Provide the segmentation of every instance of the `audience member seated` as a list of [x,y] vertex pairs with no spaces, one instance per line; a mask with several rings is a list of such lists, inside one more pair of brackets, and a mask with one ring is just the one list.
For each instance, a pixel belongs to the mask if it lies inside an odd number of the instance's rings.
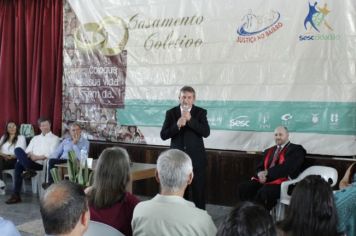
[[280,184],[290,178],[296,178],[300,173],[305,158],[306,152],[304,148],[300,145],[294,144],[289,141],[289,133],[287,128],[280,126],[275,129],[274,133],[274,137],[276,145],[267,149],[264,153],[264,159],[257,169],[256,176],[252,177],[250,181],[242,184],[239,188],[239,196],[241,201],[255,201],[266,207],[266,209],[270,210],[275,206],[277,201],[280,197]]
[[289,207],[285,219],[277,223],[277,231],[279,236],[314,236],[318,235],[329,236],[337,236],[337,214],[332,190],[330,186],[322,177],[315,175],[309,175],[297,184],[292,194],[290,206]]
[[134,209],[139,201],[140,200],[126,190],[130,181],[130,161],[128,153],[125,149],[117,147],[112,147],[104,150],[100,156],[94,172],[94,185],[86,189],[89,201],[91,220],[101,222],[109,225],[117,229],[125,235],[132,235],[131,222]]
[[1,235],[8,236],[21,236],[21,235],[12,222],[4,219],[1,216],[0,219],[0,223]]
[[191,184],[193,178],[192,165],[192,161],[186,153],[176,149],[172,149],[164,152],[160,155],[157,161],[157,165],[156,178],[160,185],[160,194],[157,194],[153,199],[139,203],[135,208],[132,222],[133,234],[137,236],[145,235],[149,236],[153,235],[157,236],[176,235],[187,235],[192,236],[197,235],[216,236],[216,228],[211,218],[206,211],[196,208],[193,203],[188,201],[183,198],[184,193],[188,185]]
[[88,227],[90,215],[88,207],[88,203],[84,192],[82,186],[76,184],[68,181],[63,181],[59,183],[51,185],[46,191],[40,201],[40,210],[46,235],[57,235],[78,236],[84,234]]
[[339,184],[339,188],[342,189],[346,188],[347,187],[351,186],[352,183],[356,182],[356,162],[355,162],[348,168],[343,178],[342,179]]
[[338,214],[338,225],[337,229],[339,233],[344,233],[347,235],[356,235],[356,182],[355,184],[356,176],[356,165],[354,162],[347,170],[344,176],[339,185],[341,191],[337,191],[334,193],[335,203]]
[[24,136],[23,135],[19,135],[19,130],[17,127],[16,123],[12,121],[11,121],[6,124],[5,130],[5,134],[1,137],[0,142],[0,179],[2,179],[2,171],[8,169],[14,169],[17,160],[15,156],[14,150],[18,147],[24,149],[26,149],[26,140]]
[[276,232],[272,217],[271,216],[264,207],[251,202],[240,202],[231,212],[220,225],[218,231],[217,236],[258,236],[262,235],[267,236],[275,236]]
[[55,168],[55,164],[66,163],[68,159],[68,154],[70,151],[74,151],[78,160],[79,160],[81,156],[81,150],[86,150],[87,153],[89,149],[89,141],[83,137],[81,135],[81,126],[77,123],[75,122],[70,125],[70,137],[64,139],[51,155],[48,161],[47,169],[48,183],[43,183],[42,186],[45,189],[51,184],[53,183],[53,179],[51,174],[50,173],[50,169]]
[[19,147],[15,148],[14,152],[17,159],[18,160],[15,165],[15,183],[12,196],[6,201],[6,204],[13,204],[21,202],[20,194],[23,178],[30,178],[36,175],[36,170],[42,170],[43,166],[42,164],[45,159],[47,159],[57,146],[59,142],[59,138],[51,132],[51,122],[47,119],[41,117],[38,121],[38,125],[42,133],[32,138],[28,146],[25,150]]

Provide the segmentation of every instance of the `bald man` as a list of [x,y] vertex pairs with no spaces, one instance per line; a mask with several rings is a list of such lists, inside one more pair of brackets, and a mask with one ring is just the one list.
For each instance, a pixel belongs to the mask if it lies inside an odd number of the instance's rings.
[[258,165],[255,176],[249,181],[240,185],[239,190],[239,196],[241,201],[255,201],[265,206],[267,210],[271,210],[276,205],[276,201],[280,198],[280,184],[290,178],[296,178],[301,171],[306,153],[305,149],[300,145],[294,144],[289,141],[289,133],[287,127],[280,126],[275,129],[274,133],[275,145],[264,151],[264,159],[260,165]]
[[46,191],[40,201],[40,210],[45,231],[47,235],[56,235],[79,236],[84,234],[88,227],[90,216],[87,199],[82,187],[82,186],[76,184],[68,181],[63,181],[59,183],[51,185]]

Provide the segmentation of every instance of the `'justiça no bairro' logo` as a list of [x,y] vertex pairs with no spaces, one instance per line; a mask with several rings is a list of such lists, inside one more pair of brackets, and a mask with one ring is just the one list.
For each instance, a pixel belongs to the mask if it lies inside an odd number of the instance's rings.
[[238,37],[236,41],[239,43],[253,43],[257,41],[265,39],[278,30],[284,26],[280,20],[281,16],[279,12],[272,10],[265,14],[259,15],[254,14],[250,8],[247,14],[242,17],[240,25],[237,30]]

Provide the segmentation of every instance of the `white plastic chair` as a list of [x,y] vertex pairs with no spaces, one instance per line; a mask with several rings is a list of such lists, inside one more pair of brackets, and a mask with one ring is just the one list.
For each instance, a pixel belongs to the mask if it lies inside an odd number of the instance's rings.
[[97,236],[101,235],[110,236],[125,236],[121,232],[109,225],[100,222],[92,221],[92,219],[89,223],[89,226],[87,230],[84,234],[84,236]]
[[[31,178],[32,192],[32,193],[37,194],[39,186],[39,175],[40,175],[42,171],[36,171],[37,175]],[[6,169],[8,170],[3,170],[3,179],[5,176],[5,174],[7,174],[11,176],[13,184],[14,187],[15,183],[15,170],[13,169]],[[23,192],[26,192],[26,188],[24,180],[22,184]]]
[[281,187],[280,202],[285,205],[290,205],[291,195],[288,194],[288,188],[289,186],[298,182],[305,178],[306,176],[313,175],[320,175],[325,181],[329,183],[332,187],[336,185],[338,179],[338,175],[337,170],[331,167],[321,166],[311,166],[305,170],[295,179],[283,182],[281,185]]

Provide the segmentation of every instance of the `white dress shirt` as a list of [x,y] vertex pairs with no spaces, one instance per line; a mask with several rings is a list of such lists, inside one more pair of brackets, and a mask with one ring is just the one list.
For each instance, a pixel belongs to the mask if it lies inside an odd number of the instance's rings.
[[[41,155],[43,155],[48,158],[58,145],[59,143],[59,138],[51,132],[50,132],[45,135],[41,134],[34,136],[31,140],[28,146],[25,151],[26,153],[30,153],[31,152],[35,155],[43,156]],[[42,164],[43,160],[37,160],[36,162],[40,164]]]

